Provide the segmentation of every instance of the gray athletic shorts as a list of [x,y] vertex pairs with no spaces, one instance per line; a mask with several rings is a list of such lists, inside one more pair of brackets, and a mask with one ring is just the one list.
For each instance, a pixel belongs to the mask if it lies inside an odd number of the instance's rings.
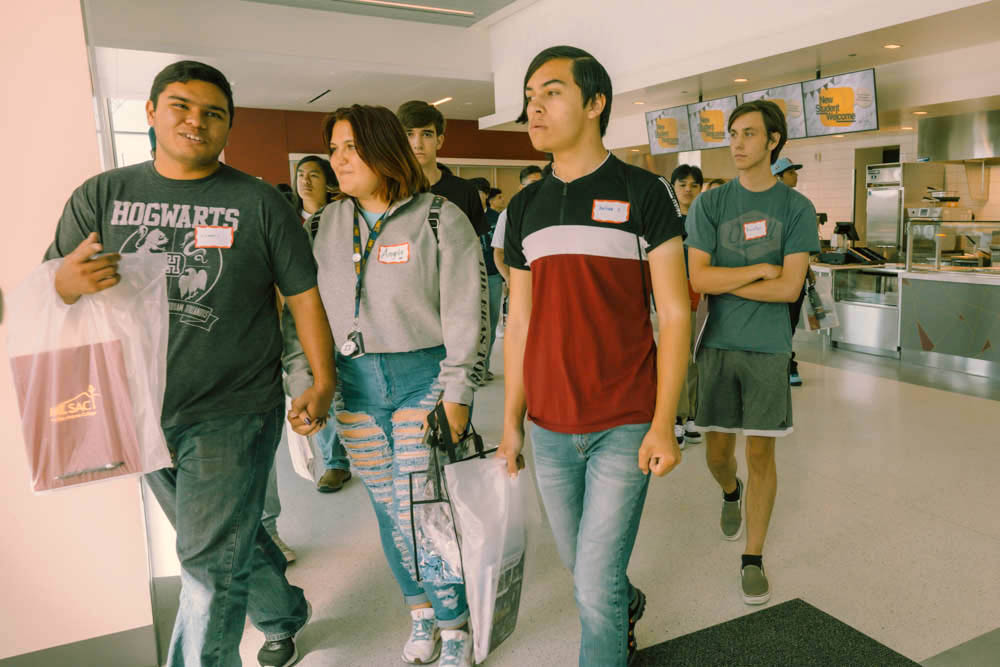
[[788,377],[790,354],[778,354],[709,348],[701,348],[697,355],[698,383],[698,404],[695,425],[700,432],[714,431],[768,437],[781,437],[793,431],[791,392]]

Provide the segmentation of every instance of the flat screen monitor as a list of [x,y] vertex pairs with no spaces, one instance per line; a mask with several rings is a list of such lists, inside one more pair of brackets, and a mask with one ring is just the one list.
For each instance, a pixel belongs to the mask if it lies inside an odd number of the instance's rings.
[[834,232],[832,233],[845,236],[848,240],[855,241],[859,241],[860,239],[859,235],[853,222],[836,222]]
[[803,109],[802,83],[796,83],[743,94],[743,103],[758,100],[765,100],[773,102],[779,106],[785,115],[789,139],[799,139],[807,137]]
[[728,121],[730,115],[737,106],[737,100],[736,95],[687,105],[687,109],[691,133],[693,150],[702,150],[725,147],[729,146]]
[[653,155],[679,152],[692,150],[692,143],[686,105],[647,112],[645,116],[650,151]]
[[806,132],[809,137],[814,137],[879,129],[874,68],[802,82],[802,86]]

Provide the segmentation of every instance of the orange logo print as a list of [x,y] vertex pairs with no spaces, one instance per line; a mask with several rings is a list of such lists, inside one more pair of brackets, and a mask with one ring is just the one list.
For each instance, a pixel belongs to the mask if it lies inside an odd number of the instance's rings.
[[851,125],[856,121],[855,108],[855,100],[854,89],[848,87],[822,89],[818,90],[818,102],[816,110],[822,124],[827,127],[846,127]]
[[777,105],[781,110],[783,115],[788,116],[788,112],[786,103],[785,99],[781,98],[764,98],[765,100],[773,103]]
[[93,385],[89,385],[88,390],[80,393],[73,397],[50,407],[50,422],[61,422],[80,418],[93,416],[97,414],[96,400],[100,395]]
[[724,142],[726,135],[724,128],[725,119],[723,110],[715,109],[707,109],[699,112],[699,130],[703,142],[710,143],[720,143]]
[[677,118],[656,118],[656,137],[659,144],[665,148],[677,148],[679,141],[679,136]]

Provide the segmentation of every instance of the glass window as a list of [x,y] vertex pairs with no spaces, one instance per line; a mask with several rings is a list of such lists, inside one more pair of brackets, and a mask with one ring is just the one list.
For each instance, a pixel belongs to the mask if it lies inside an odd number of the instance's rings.
[[115,167],[123,167],[151,160],[151,147],[148,135],[149,128],[145,108],[145,100],[125,99],[107,99],[114,151]]

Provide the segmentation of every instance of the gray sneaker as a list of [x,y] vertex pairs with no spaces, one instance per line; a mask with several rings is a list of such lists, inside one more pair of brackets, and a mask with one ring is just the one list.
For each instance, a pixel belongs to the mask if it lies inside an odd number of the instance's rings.
[[741,480],[737,478],[738,489],[739,493],[739,499],[731,502],[724,499],[720,522],[723,538],[730,541],[736,541],[742,536],[744,524],[744,520],[742,508],[742,503],[744,495],[744,487]]
[[770,597],[770,593],[768,580],[762,568],[756,565],[747,565],[741,569],[740,579],[742,596],[745,603],[749,605],[760,605],[769,601]]

